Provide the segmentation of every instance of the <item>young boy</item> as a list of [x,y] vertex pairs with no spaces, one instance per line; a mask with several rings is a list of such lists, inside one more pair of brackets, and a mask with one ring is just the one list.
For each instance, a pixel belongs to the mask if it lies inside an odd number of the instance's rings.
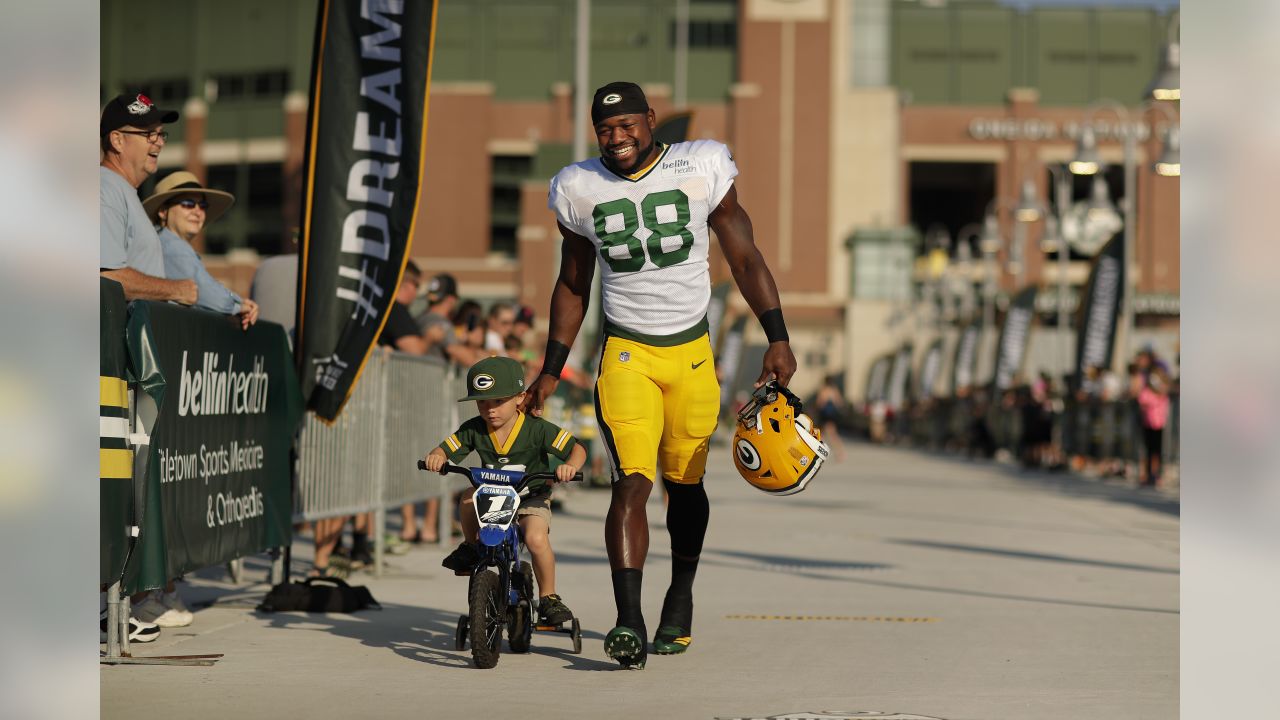
[[[525,398],[524,368],[515,359],[491,356],[478,362],[468,371],[467,382],[469,394],[458,402],[476,400],[479,416],[466,421],[425,458],[427,470],[438,471],[447,462],[459,462],[474,450],[486,468],[521,470],[530,473],[550,471],[546,455],[551,454],[565,462],[556,469],[557,482],[570,481],[585,462],[586,451],[569,432],[541,418],[518,412],[517,407]],[[555,561],[549,539],[551,489],[549,485],[522,498],[518,512],[525,543],[529,550],[540,596],[538,607],[539,624],[558,625],[573,619],[573,614],[555,592]],[[473,487],[464,494],[460,513],[465,539],[442,563],[444,567],[462,573],[470,570],[479,557],[476,545],[479,529],[472,503]]]

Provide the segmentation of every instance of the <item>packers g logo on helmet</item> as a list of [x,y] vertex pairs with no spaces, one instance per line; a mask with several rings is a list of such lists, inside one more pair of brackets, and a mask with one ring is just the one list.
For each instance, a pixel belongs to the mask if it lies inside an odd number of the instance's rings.
[[813,427],[812,420],[802,413],[802,404],[797,396],[771,380],[753,393],[752,400],[739,412],[733,443],[734,465],[745,480],[761,491],[775,495],[790,495],[804,490],[829,456],[829,448],[821,440],[820,431]]

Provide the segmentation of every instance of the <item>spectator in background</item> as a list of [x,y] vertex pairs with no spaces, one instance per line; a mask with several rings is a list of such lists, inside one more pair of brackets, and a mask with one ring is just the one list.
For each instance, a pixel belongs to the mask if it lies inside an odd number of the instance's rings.
[[846,405],[845,399],[838,386],[834,375],[828,375],[824,378],[823,383],[816,396],[814,404],[817,409],[817,422],[820,427],[822,439],[829,443],[836,456],[837,461],[843,461],[846,455],[839,431],[839,421]]
[[[534,322],[534,311],[528,306],[522,305],[517,308],[512,330],[507,339],[508,354],[526,365],[533,363],[540,355],[531,349],[535,344],[531,335]],[[513,349],[513,344],[517,346]]]
[[534,322],[535,315],[533,309],[526,305],[522,305],[517,308],[512,328],[508,336],[517,338],[521,342],[522,346],[527,347],[531,345],[531,340],[530,335]]
[[169,175],[157,184],[155,193],[142,202],[144,209],[157,228],[164,261],[165,275],[169,279],[189,278],[195,280],[198,290],[195,307],[240,317],[242,328],[247,329],[257,321],[259,310],[255,301],[242,298],[214,279],[207,271],[191,244],[207,223],[213,222],[232,206],[235,198],[228,193],[203,187],[194,175],[184,170]]
[[171,280],[166,278],[160,240],[137,195],[137,189],[157,168],[158,157],[168,135],[161,125],[178,120],[177,111],[158,109],[144,94],[131,97],[121,95],[110,101],[103,110],[100,119],[100,275],[121,283],[127,300],[138,299],[172,301],[190,305],[197,301],[198,289],[195,281],[188,279]]
[[447,348],[456,343],[457,339],[452,330],[451,314],[458,304],[457,285],[455,278],[449,274],[438,274],[429,281],[426,294],[428,305],[427,310],[416,319],[421,333],[428,346],[428,355],[448,360]]
[[[455,329],[451,318],[461,305],[457,292],[457,282],[451,274],[443,273],[432,278],[427,287],[428,309],[416,320],[428,349],[426,354],[469,367],[487,355],[467,344]],[[478,304],[475,309],[478,315]]]
[[515,307],[508,303],[501,303],[492,304],[487,316],[484,349],[492,354],[501,355],[506,355],[506,339],[513,329],[516,313]]
[[411,259],[406,265],[400,285],[382,331],[378,339],[378,344],[416,355],[427,354],[427,345],[409,311],[409,306],[417,296],[421,281],[421,271]]
[[1139,409],[1139,415],[1145,452],[1145,460],[1139,474],[1139,487],[1156,488],[1161,475],[1162,466],[1164,429],[1168,419],[1170,404],[1168,392],[1169,380],[1167,372],[1160,366],[1154,363],[1145,383],[1137,393],[1136,399]]
[[[482,311],[480,305],[473,300],[462,300],[458,305],[452,318],[456,337],[464,347],[482,353],[484,352],[485,330]],[[487,352],[482,356],[488,356]]]
[[[296,302],[298,263],[299,255],[295,252],[264,258],[256,269],[250,289],[250,297],[259,305],[259,319],[280,324],[285,330],[288,336],[291,349],[296,338]],[[293,244],[297,244],[297,228],[293,232]]]

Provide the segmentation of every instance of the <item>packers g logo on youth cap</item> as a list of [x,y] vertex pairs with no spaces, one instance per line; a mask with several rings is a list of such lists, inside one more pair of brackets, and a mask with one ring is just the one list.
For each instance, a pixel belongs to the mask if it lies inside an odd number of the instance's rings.
[[507,357],[489,357],[478,362],[468,371],[467,380],[468,395],[459,399],[459,402],[486,399],[502,399],[515,396],[525,391],[524,368],[518,361]]

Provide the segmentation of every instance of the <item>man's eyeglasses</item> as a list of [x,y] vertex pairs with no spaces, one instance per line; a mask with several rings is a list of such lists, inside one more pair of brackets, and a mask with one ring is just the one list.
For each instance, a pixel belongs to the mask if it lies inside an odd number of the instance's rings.
[[203,210],[208,210],[209,204],[207,200],[183,199],[173,204],[189,210],[198,207]]
[[149,131],[141,130],[117,130],[123,134],[137,135],[145,138],[150,143],[155,143],[157,139],[166,140],[170,136],[167,131],[157,129]]

